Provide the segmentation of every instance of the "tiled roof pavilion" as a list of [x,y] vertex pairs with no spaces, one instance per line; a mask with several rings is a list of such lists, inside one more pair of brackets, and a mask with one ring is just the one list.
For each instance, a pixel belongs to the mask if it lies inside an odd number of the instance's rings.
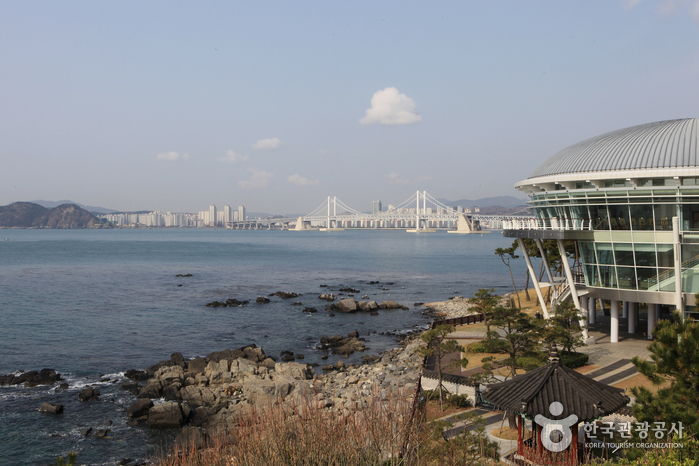
[[549,410],[551,403],[560,402],[563,406],[563,412],[557,417],[563,419],[575,413],[580,421],[596,419],[614,412],[627,405],[630,400],[628,396],[623,395],[624,389],[612,387],[598,382],[563,365],[557,360],[544,366],[504,382],[490,385],[483,397],[487,401],[504,410],[524,415],[531,420],[538,414],[547,417],[551,417]]

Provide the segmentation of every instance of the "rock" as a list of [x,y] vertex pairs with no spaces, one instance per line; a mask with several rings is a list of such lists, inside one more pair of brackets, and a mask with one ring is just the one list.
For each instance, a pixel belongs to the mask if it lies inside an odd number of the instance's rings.
[[202,429],[194,427],[185,426],[175,439],[175,444],[185,449],[185,451],[192,449],[201,449],[205,445],[206,439],[206,434]]
[[245,358],[251,361],[256,363],[261,362],[267,357],[262,348],[254,346],[244,347],[243,351]]
[[399,309],[403,307],[403,306],[394,301],[388,300],[384,301],[378,305],[379,310],[380,309]]
[[184,364],[183,362],[181,366],[177,365],[161,367],[154,375],[152,379],[159,380],[162,382],[163,387],[168,385],[174,382],[180,382],[184,381],[184,371],[182,367]]
[[192,277],[192,274],[188,273],[186,274],[176,274],[175,277],[182,277],[180,278],[188,277]]
[[97,390],[93,389],[93,387],[87,387],[83,389],[80,392],[78,397],[79,401],[90,401],[97,398],[100,394],[101,393]]
[[166,402],[152,407],[148,413],[148,423],[150,428],[178,428],[182,426],[185,420],[179,402]]
[[133,395],[137,395],[138,394],[141,387],[140,387],[138,383],[134,382],[125,382],[121,384],[120,388],[127,391]]
[[129,406],[127,410],[127,416],[130,418],[136,418],[141,417],[147,415],[149,410],[154,406],[150,399],[145,398],[138,400]]
[[270,301],[270,299],[266,297],[260,296],[259,295],[256,299],[256,302],[259,303],[269,303]]
[[63,390],[67,390],[69,388],[69,384],[67,383],[62,383],[59,385],[59,389]]
[[345,288],[340,288],[339,291],[341,292],[356,293],[360,293],[360,290],[349,287]]
[[253,403],[267,403],[275,401],[276,386],[273,381],[266,379],[246,379],[246,381],[242,386],[243,392],[249,401]]
[[110,432],[110,430],[108,429],[103,429],[101,430],[97,430],[94,435],[94,437],[99,438],[106,438]]
[[334,370],[334,366],[332,365],[323,365],[322,368],[323,371],[332,371]]
[[154,374],[162,367],[167,366],[171,366],[171,362],[168,358],[168,360],[164,360],[159,362],[154,365],[147,368],[146,369],[146,373],[147,373],[149,377],[153,377]]
[[40,406],[41,407],[37,410],[42,413],[53,414],[62,414],[64,409],[64,405],[56,405],[46,402],[45,402]]
[[353,298],[346,298],[348,299],[343,299],[336,304],[336,310],[345,313],[352,313],[357,311],[357,305]]
[[302,295],[300,294],[289,292],[278,291],[269,296],[277,296],[283,299],[297,298],[298,297]]
[[282,351],[280,354],[280,359],[283,361],[293,361],[295,360],[294,355],[294,353],[290,351]]
[[168,401],[179,400],[181,399],[180,394],[181,382],[174,382],[163,389],[163,397]]
[[143,371],[132,369],[125,371],[125,377],[135,381],[143,381],[148,379],[148,374],[144,371]]
[[206,424],[210,417],[215,416],[216,412],[213,408],[204,406],[197,406],[193,411],[191,416],[190,423],[195,426],[202,426]]
[[291,304],[294,306],[302,306],[303,304],[302,302],[298,302],[298,301]]
[[182,354],[178,352],[171,354],[171,359],[170,359],[172,366],[178,366],[182,368],[186,367],[185,366],[184,358]]
[[207,364],[206,358],[196,358],[191,360],[187,362],[187,371],[194,373],[200,373],[205,371]]
[[162,396],[162,391],[163,387],[160,381],[150,381],[147,385],[141,388],[137,396],[140,398],[152,398],[150,399],[159,398]]
[[90,427],[85,428],[80,430],[80,434],[82,437],[86,437],[92,432],[92,428]]
[[180,389],[180,397],[190,405],[194,407],[205,406],[213,406],[217,400],[217,398],[213,390],[208,387],[192,386],[188,386]]
[[340,370],[344,368],[345,366],[344,362],[340,360],[335,363],[333,367],[334,367],[335,370]]
[[276,373],[282,375],[288,376],[295,379],[300,380],[309,380],[313,378],[314,372],[312,368],[308,364],[292,363],[276,363],[274,368]]
[[303,310],[303,312],[308,313],[316,313],[318,309],[310,307],[305,307]]
[[318,296],[319,299],[329,301],[334,301],[336,297],[335,295],[331,293],[329,294],[323,293]]
[[348,335],[348,338],[358,338],[359,336],[359,335],[358,331],[354,330],[355,331],[351,331]]

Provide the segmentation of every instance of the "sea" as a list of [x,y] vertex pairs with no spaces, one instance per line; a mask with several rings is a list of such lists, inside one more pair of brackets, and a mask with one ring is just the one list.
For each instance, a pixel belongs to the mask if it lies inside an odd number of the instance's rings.
[[[276,359],[282,350],[304,355],[303,363],[334,364],[341,357],[333,354],[325,361],[315,347],[323,335],[343,334],[357,330],[369,349],[342,360],[359,363],[364,354],[376,355],[397,345],[396,335],[426,328],[430,321],[420,303],[445,300],[454,296],[471,297],[479,288],[494,288],[498,295],[512,290],[509,270],[493,252],[499,247],[510,247],[512,240],[502,237],[499,231],[480,234],[408,233],[403,230],[288,231],[272,230],[173,229],[58,230],[0,229],[0,374],[51,368],[60,373],[70,387],[63,391],[54,386],[0,387],[0,465],[56,465],[56,459],[76,450],[79,464],[113,465],[125,459],[146,460],[173,441],[176,432],[127,425],[126,408],[137,399],[120,388],[126,369],[143,369],[180,351],[187,359],[255,343]],[[349,287],[359,290],[354,299],[393,300],[410,307],[406,310],[379,310],[379,315],[328,313],[318,295]],[[220,308],[206,307],[206,303],[229,298],[252,301],[246,306]],[[102,393],[97,401],[78,402],[79,390],[93,384]],[[299,298],[285,300],[272,295],[268,304],[257,304],[255,299],[278,291],[301,293]],[[62,415],[40,414],[37,409],[45,401],[66,406]],[[512,261],[513,274],[520,286],[524,281],[525,265],[521,259]],[[109,429],[108,439],[80,433],[85,428]],[[303,307],[316,307],[317,313],[303,313]]]

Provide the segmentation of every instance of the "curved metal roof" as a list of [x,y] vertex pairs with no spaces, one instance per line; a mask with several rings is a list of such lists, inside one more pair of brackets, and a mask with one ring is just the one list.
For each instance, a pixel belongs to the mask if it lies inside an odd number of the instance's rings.
[[571,173],[661,168],[699,167],[699,119],[693,118],[657,122],[645,124],[615,131],[591,138],[563,149],[538,166],[528,179],[546,176]]

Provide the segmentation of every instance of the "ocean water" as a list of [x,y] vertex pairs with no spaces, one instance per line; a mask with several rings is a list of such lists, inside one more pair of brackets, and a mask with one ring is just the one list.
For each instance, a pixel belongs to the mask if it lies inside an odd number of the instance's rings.
[[[356,330],[367,339],[368,352],[354,354],[344,362],[356,362],[365,354],[376,354],[395,345],[395,337],[378,333],[411,331],[429,323],[414,303],[443,300],[455,295],[472,296],[477,289],[493,287],[499,295],[511,290],[509,272],[493,251],[512,243],[497,232],[482,235],[416,234],[389,230],[329,232],[241,231],[188,229],[146,230],[0,230],[0,375],[21,370],[55,369],[69,382],[70,389],[0,387],[0,465],[47,465],[71,451],[78,451],[78,464],[114,464],[122,458],[146,458],[173,438],[173,432],[127,426],[125,410],[136,398],[119,389],[124,370],[145,368],[179,351],[187,358],[254,343],[276,358],[283,349],[305,355],[304,363],[332,363],[341,357],[332,354],[326,362],[314,347],[322,335],[344,334]],[[361,290],[353,298],[365,295],[378,302],[389,299],[411,306],[409,310],[380,311],[378,316],[335,313],[334,318],[322,309],[329,303],[318,299],[319,292],[336,292],[342,286]],[[77,400],[79,389],[97,383],[102,394],[98,401],[83,403]],[[65,414],[57,416],[41,415],[37,410],[43,401],[65,404]],[[279,291],[302,293],[298,299],[271,298],[270,304],[256,304],[255,297]],[[229,298],[252,301],[249,305],[233,308],[208,308],[205,303]],[[81,428],[110,429],[110,438],[82,437]],[[517,282],[523,282],[525,266],[522,260],[512,262]],[[314,314],[302,313],[304,305],[320,310]],[[174,277],[188,272],[192,277]]]

